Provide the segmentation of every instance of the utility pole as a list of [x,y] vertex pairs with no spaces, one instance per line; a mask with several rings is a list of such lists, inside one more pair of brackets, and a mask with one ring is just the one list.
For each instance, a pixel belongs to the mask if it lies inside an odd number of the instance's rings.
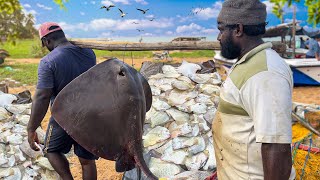
[[296,6],[293,6],[293,26],[292,30],[293,44],[293,49],[292,47],[293,51],[293,58],[295,58],[296,40],[295,42],[296,28]]

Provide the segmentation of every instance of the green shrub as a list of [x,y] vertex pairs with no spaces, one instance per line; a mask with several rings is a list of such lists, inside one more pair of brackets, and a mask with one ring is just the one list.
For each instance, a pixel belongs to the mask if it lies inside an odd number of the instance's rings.
[[48,54],[50,52],[46,49],[48,48],[42,47],[43,46],[39,43],[35,43],[37,44],[33,44],[31,47],[31,48],[30,52],[32,57],[35,58],[41,58]]

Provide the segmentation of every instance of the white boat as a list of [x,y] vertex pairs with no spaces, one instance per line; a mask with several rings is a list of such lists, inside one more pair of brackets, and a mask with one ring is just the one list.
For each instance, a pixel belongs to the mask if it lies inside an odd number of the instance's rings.
[[[320,61],[316,61],[318,60],[314,58],[312,59],[285,59],[286,63],[290,66],[293,73],[293,78],[295,87],[296,86],[320,86]],[[220,53],[216,53],[214,57],[215,63],[222,66],[227,72],[231,67],[237,60],[238,59],[229,60],[221,56]]]

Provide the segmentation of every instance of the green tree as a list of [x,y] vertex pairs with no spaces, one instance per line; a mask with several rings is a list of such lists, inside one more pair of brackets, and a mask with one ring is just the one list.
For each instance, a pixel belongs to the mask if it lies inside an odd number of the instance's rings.
[[14,25],[14,23],[10,20],[4,19],[8,16],[12,16],[13,13],[19,10],[21,10],[21,8],[20,4],[18,0],[0,0],[0,36],[1,40],[0,42],[2,42],[2,40],[13,40],[17,38],[18,36],[19,31],[17,31],[17,29]]
[[[313,24],[315,26],[320,23],[320,1],[318,0],[306,0],[304,5],[308,7],[308,17],[307,21],[309,24]],[[288,5],[288,7],[291,7],[294,1],[295,2],[300,3],[300,0],[270,0],[270,2],[274,3],[273,9],[272,11],[278,18],[282,19],[284,14],[283,13],[283,9],[285,5]]]
[[56,4],[60,6],[61,9],[65,9],[64,3],[68,2],[70,0],[53,0]]
[[14,0],[6,1],[0,0],[0,36],[1,40],[4,40],[15,43],[16,38],[17,39],[22,39],[33,38],[37,33],[36,29],[34,27],[34,18],[32,14],[26,14],[22,12],[22,9],[18,0]]

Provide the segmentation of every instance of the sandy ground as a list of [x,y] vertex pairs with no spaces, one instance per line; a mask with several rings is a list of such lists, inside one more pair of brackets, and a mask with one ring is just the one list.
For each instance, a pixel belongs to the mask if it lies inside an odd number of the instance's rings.
[[[320,104],[320,87],[295,87],[293,91],[293,101],[304,103],[315,104]],[[97,162],[98,178],[100,180],[121,180],[122,174],[116,172],[114,166],[114,162],[105,160],[100,158]],[[81,170],[81,166],[76,156],[69,158],[70,166],[73,175],[76,180],[82,180]],[[35,91],[35,86],[26,86],[24,87],[9,87],[9,93],[18,93],[24,90],[30,90],[33,95]],[[21,59],[17,60],[10,60],[10,63],[16,63],[14,62],[25,63],[39,63],[39,59]],[[45,129],[47,128],[48,120],[50,116],[50,112],[48,112],[44,120],[41,125]],[[148,59],[134,59],[134,63],[136,67],[140,67],[143,61],[148,61]],[[189,62],[197,62],[206,61],[209,59],[197,58],[191,59],[185,59]],[[175,62],[180,62],[184,59],[179,58],[180,59],[174,59]],[[125,59],[125,63],[131,64],[131,60]],[[98,59],[99,62],[103,61],[103,59]]]
[[[139,68],[141,67],[142,62],[147,61],[153,61],[152,59],[148,58],[135,58],[132,60],[131,58],[127,58],[123,59],[124,58],[119,58],[120,60],[124,60],[124,62],[130,65],[134,64],[134,67]],[[21,59],[13,59],[7,58],[6,61],[6,65],[8,65],[16,63],[39,63],[40,61],[41,60],[37,58]],[[210,58],[173,58],[173,61],[171,61],[175,63],[184,61],[185,60],[189,62],[204,62],[210,60]],[[106,60],[106,58],[98,58],[97,61],[98,63]],[[161,62],[166,62],[164,61],[158,61]]]

